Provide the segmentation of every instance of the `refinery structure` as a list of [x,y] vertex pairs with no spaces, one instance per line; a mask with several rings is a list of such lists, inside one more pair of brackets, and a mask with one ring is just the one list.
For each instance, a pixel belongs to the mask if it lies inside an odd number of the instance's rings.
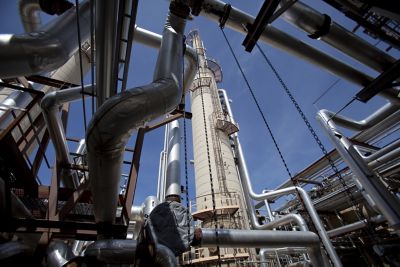
[[[89,0],[70,2],[63,0],[20,0],[14,7],[25,33],[0,32],[0,266],[7,266],[262,266],[400,266],[400,133],[400,92],[399,88],[400,8],[390,1],[348,0],[301,1],[291,0],[261,0],[254,15],[234,5],[217,0],[173,0],[160,4],[165,21],[159,34],[136,24],[149,10],[147,4],[134,0]],[[294,173],[288,157],[292,152],[283,149],[281,139],[266,113],[266,100],[258,96],[232,42],[227,36],[229,29],[242,34],[241,47],[250,61],[256,57],[265,60],[287,99],[285,109],[293,108],[304,127],[285,134],[294,139],[304,129],[319,151],[318,156]],[[273,64],[260,45],[271,46],[355,86],[358,91],[341,107],[333,111],[323,106],[311,115],[298,99],[279,70]],[[243,129],[235,117],[244,113],[241,98],[232,103],[225,79],[240,83],[261,119],[249,116],[247,125],[261,125],[270,139],[256,137],[258,145],[270,143],[277,166],[283,166],[286,179],[273,189],[266,181],[255,183],[254,167],[240,139]],[[209,29],[190,25],[202,19],[221,30],[225,55],[214,54],[202,37]],[[282,20],[294,25],[307,38],[326,44],[330,49],[320,49],[274,26]],[[153,66],[135,66],[135,59],[141,57],[132,43],[150,48],[156,59]],[[343,115],[343,110],[356,102],[370,108],[368,114],[361,119]],[[349,30],[324,10],[317,10],[324,5],[357,26]],[[129,84],[144,72],[151,72],[152,80],[139,86]],[[147,183],[146,166],[153,162],[151,174],[159,172],[152,186]],[[346,63],[332,53],[335,49],[352,60]],[[156,153],[144,141],[153,137]],[[231,59],[230,64],[219,60],[219,56]],[[231,77],[222,70],[229,64]],[[271,168],[266,168],[264,176],[270,176]],[[297,72],[287,65],[286,72]]]

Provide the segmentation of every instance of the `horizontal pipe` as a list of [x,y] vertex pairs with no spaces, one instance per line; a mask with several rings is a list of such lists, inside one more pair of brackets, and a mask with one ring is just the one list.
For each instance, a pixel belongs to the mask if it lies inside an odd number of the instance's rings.
[[327,232],[330,237],[334,237],[348,233],[357,230],[367,227],[369,222],[374,223],[381,223],[385,221],[385,220],[384,216],[380,215],[367,219],[362,220],[349,224],[330,230]]
[[[320,68],[325,69],[334,74],[356,84],[367,85],[372,79],[372,78],[358,70],[324,53],[278,29],[270,25],[268,25],[260,37],[260,40],[272,46],[309,62]],[[253,23],[255,18],[252,16],[234,7],[232,7],[227,20],[225,26],[243,34],[247,34],[247,33],[243,26]],[[217,0],[205,0],[203,3],[203,9],[200,14],[218,23],[219,23],[220,17],[224,14],[225,2]]]
[[344,136],[340,132],[335,124],[336,118],[332,118],[332,112],[325,110],[320,110],[317,115],[317,119],[320,123],[323,129],[342,157],[357,178],[357,183],[356,183],[360,190],[364,191],[369,195],[366,199],[372,207],[376,208],[388,221],[390,225],[396,228],[400,226],[400,204],[398,198],[391,194],[385,186],[375,174],[370,170],[365,162],[354,148],[351,142]]
[[[96,241],[90,245],[88,247],[85,251],[84,256],[90,258],[95,259],[101,262],[109,264],[135,264],[135,259],[137,244],[135,240],[121,240],[115,239],[113,240],[100,240]],[[172,251],[168,248],[160,244],[157,244],[154,257],[154,261],[156,266],[167,267],[174,267],[179,265],[176,258]]]
[[393,113],[399,110],[399,107],[394,105],[391,102],[387,103],[365,119],[359,121],[351,119],[339,114],[326,110],[324,112],[327,116],[336,123],[336,124],[354,131],[362,131],[372,127],[380,122],[389,116]]
[[[332,21],[328,26],[328,32],[322,35],[319,39],[360,62],[373,69],[379,72],[382,72],[389,68],[395,61],[395,59],[359,37],[355,34],[336,23]],[[280,16],[286,21],[292,24],[311,35],[321,30],[322,25],[324,25],[326,19],[325,15],[320,13],[316,10],[300,1],[297,1],[285,12]]]
[[[78,43],[76,34],[76,11],[72,8],[56,19],[40,29],[40,31],[34,32],[27,34],[0,34],[0,63],[0,78],[11,78],[21,76],[26,76],[54,70],[63,65],[78,49]],[[90,8],[89,1],[85,1],[80,7],[79,12],[79,17],[81,28],[81,37],[84,41],[89,38],[90,28]]]
[[[49,133],[51,139],[55,148],[57,167],[61,174],[61,179],[65,187],[72,188],[77,188],[79,184],[79,179],[75,172],[64,168],[65,166],[69,166],[72,162],[70,158],[70,153],[67,142],[65,130],[59,114],[59,109],[62,104],[76,100],[82,99],[82,87],[77,87],[51,92],[45,95],[41,102],[41,108]],[[92,86],[90,85],[84,87],[84,93],[92,93]]]
[[287,247],[307,247],[311,258],[315,266],[324,266],[320,246],[319,238],[314,232],[292,231],[270,231],[225,229],[201,229],[202,235],[201,242],[201,246],[206,247],[215,247],[217,243],[221,247],[227,247],[231,248],[240,247],[262,248]]
[[[298,195],[302,200],[307,211],[310,216],[321,239],[335,267],[336,266],[342,266],[341,262],[335,250],[316,211],[308,194],[303,188],[299,187],[289,187],[277,190],[267,192],[260,194],[255,193],[253,190],[248,172],[246,163],[243,155],[244,155],[237,135],[234,137],[235,147],[237,151],[238,159],[238,164],[240,176],[245,194],[245,198],[247,203],[248,203],[249,209],[253,209],[251,201],[249,198],[260,201],[265,200],[271,199],[275,197],[296,193],[298,193]],[[250,212],[251,217],[255,216],[254,212]]]

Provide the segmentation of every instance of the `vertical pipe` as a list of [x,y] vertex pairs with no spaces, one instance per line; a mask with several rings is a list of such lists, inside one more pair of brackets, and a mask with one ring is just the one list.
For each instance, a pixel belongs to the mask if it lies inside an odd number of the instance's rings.
[[111,1],[107,0],[97,0],[95,8],[96,20],[96,37],[95,41],[96,53],[96,74],[97,96],[97,107],[100,107],[104,102],[107,99],[111,96],[110,93],[113,88],[114,84],[112,83],[113,79],[113,68],[115,59],[114,56],[114,52],[116,48],[116,36],[118,12],[119,0],[115,0]]
[[372,199],[374,203],[379,210],[386,218],[392,227],[396,228],[400,227],[400,204],[398,198],[391,194],[374,173],[369,169],[367,165],[354,148],[350,141],[338,131],[334,121],[336,120],[332,115],[332,113],[326,110],[322,110],[318,112],[317,118],[330,139],[346,163],[357,177],[360,183],[358,183],[368,194]]
[[179,126],[179,122],[176,120],[171,122],[169,126],[168,137],[168,145],[167,164],[165,184],[165,195],[166,199],[174,200],[180,203],[181,185],[180,150],[181,135]]

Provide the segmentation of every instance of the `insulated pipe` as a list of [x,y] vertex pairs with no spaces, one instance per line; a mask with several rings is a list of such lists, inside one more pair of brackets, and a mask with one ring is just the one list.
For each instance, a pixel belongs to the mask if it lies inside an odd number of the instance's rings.
[[180,149],[181,135],[179,126],[179,122],[176,120],[169,123],[168,140],[168,146],[167,163],[165,187],[165,195],[166,199],[171,198],[175,199],[178,202],[180,202],[181,186],[181,177],[180,154]]
[[339,114],[326,110],[323,112],[328,116],[334,120],[336,124],[354,131],[362,131],[366,129],[370,128],[380,122],[387,117],[393,113],[399,110],[399,107],[392,104],[392,103],[388,102],[383,106],[365,119],[358,121],[351,119]]
[[47,262],[49,267],[63,267],[68,265],[73,256],[72,250],[63,241],[57,240],[59,241],[52,241],[49,245],[47,251]]
[[[350,31],[332,21],[327,27],[327,33],[322,35],[318,38],[351,57],[379,72],[382,72],[388,69],[395,61],[395,59],[362,39]],[[280,17],[311,35],[322,30],[322,26],[326,24],[326,15],[320,13],[311,7],[301,2],[297,1],[287,10]]]
[[[108,264],[135,264],[135,257],[137,246],[136,240],[119,240],[115,239],[113,240],[99,240],[95,242],[88,246],[84,253],[85,257],[89,257]],[[157,244],[155,253],[154,260],[157,266],[166,267],[172,267],[179,266],[176,258],[172,251],[168,248],[160,244]]]
[[372,168],[376,168],[392,160],[397,159],[400,157],[400,147],[397,148],[380,157],[376,159],[369,162],[368,161],[368,166]]
[[38,30],[41,24],[40,13],[41,9],[39,4],[39,0],[20,0],[19,3],[19,12],[21,21],[24,29],[26,33],[33,32],[34,32]]
[[[62,181],[65,187],[72,188],[77,188],[79,184],[79,179],[75,172],[64,168],[65,166],[69,166],[71,163],[69,151],[64,128],[59,113],[59,109],[62,104],[65,103],[80,99],[82,98],[82,87],[74,87],[76,88],[71,88],[52,92],[45,95],[41,102],[41,108],[51,138],[54,146],[56,154],[57,168],[60,168]],[[90,85],[84,87],[84,93],[92,93],[92,86]]]
[[[336,75],[356,84],[367,85],[372,79],[371,77],[340,61],[324,53],[301,41],[289,35],[270,25],[268,25],[260,36],[260,40],[274,47],[305,60]],[[247,34],[243,27],[243,26],[254,23],[254,17],[234,7],[232,7],[227,20],[225,26],[243,34]],[[224,9],[227,3],[217,0],[205,0],[203,3],[203,8],[200,14],[218,23],[219,23],[220,18],[224,13]]]
[[268,231],[248,230],[226,229],[201,229],[202,233],[201,246],[206,247],[213,247],[217,244],[221,247],[227,247],[231,248],[240,247],[238,248],[247,247],[257,248],[272,247],[307,247],[309,254],[314,266],[325,266],[322,257],[319,238],[315,233],[311,232],[281,231]]
[[1,243],[0,246],[0,261],[8,259],[8,258],[17,256],[22,257],[33,254],[34,250],[32,247],[20,241],[8,241],[10,242]]
[[[185,53],[185,58],[187,65],[185,62],[184,77],[183,79],[184,83],[184,90],[188,90],[196,74],[197,70],[197,54],[195,50],[190,46],[186,44]],[[162,36],[158,34],[141,28],[137,26],[135,26],[134,40],[133,41],[158,49],[160,48],[162,40]]]
[[376,223],[381,223],[385,221],[385,220],[384,216],[380,215],[367,219],[362,220],[349,224],[330,230],[327,232],[330,237],[334,237],[348,233],[357,230],[367,227],[369,222]]
[[[0,34],[0,63],[0,78],[10,78],[35,74],[42,72],[51,71],[60,67],[78,50],[78,44],[76,36],[76,10],[72,8],[56,19],[40,29],[40,31],[27,34],[14,35],[10,34]],[[80,7],[79,12],[79,17],[81,28],[81,37],[84,41],[89,38],[90,14],[90,6],[89,1],[85,1]]]
[[110,97],[111,89],[114,87],[113,80],[115,80],[114,73],[114,68],[115,61],[119,58],[115,58],[116,42],[116,36],[118,13],[119,0],[110,1],[108,0],[97,0],[95,5],[96,23],[96,36],[95,40],[96,54],[96,73],[97,95],[97,107],[99,107]]
[[[297,193],[302,200],[306,209],[312,220],[324,246],[330,258],[335,266],[342,266],[339,258],[329,238],[317,213],[308,194],[303,188],[294,186],[278,190],[270,191],[265,193],[259,194],[254,192],[251,184],[250,179],[240,143],[237,136],[234,136],[235,146],[237,150],[239,171],[242,181],[243,187],[245,194],[245,199],[248,195],[248,197],[260,201],[280,196]],[[251,201],[248,208],[251,209]],[[255,216],[252,211],[251,217]],[[250,201],[252,200],[247,199],[246,201]]]
[[373,203],[369,203],[375,206],[388,221],[391,226],[395,228],[400,227],[400,204],[398,199],[392,194],[388,190],[375,174],[371,171],[355,149],[350,141],[338,131],[335,123],[336,119],[332,117],[332,112],[325,110],[320,110],[317,115],[317,119],[320,123],[330,139],[344,160],[357,178],[358,182],[357,185],[362,187],[361,190],[365,190],[368,195],[372,198]]
[[[182,73],[183,47],[183,35],[185,24],[185,20],[170,13],[163,32],[163,39],[156,65],[154,77],[154,82],[148,85],[130,89],[120,93],[108,99],[97,111],[89,124],[86,136],[88,155],[88,163],[91,177],[90,181],[94,201],[93,206],[96,222],[101,223],[113,223],[115,219],[115,211],[118,199],[118,187],[121,175],[121,166],[123,159],[124,148],[132,133],[147,122],[170,112],[181,102],[182,92],[180,78]],[[191,84],[190,80],[185,84]]]
[[367,156],[359,155],[368,163],[374,160],[378,159],[383,156],[384,156],[393,151],[396,150],[398,151],[400,148],[400,139],[397,140],[393,142],[394,143],[389,144],[374,152],[371,155]]

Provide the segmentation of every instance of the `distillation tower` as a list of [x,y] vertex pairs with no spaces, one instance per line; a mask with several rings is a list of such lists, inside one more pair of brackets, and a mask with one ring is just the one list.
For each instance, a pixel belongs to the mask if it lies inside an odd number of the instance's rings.
[[[189,36],[189,40],[196,51],[198,56],[198,71],[191,88],[191,98],[193,145],[196,192],[196,200],[191,203],[193,219],[201,220],[201,227],[213,228],[216,224],[219,228],[236,229],[250,229],[246,212],[242,188],[236,166],[230,135],[238,131],[238,126],[230,121],[227,112],[223,110],[218,93],[217,83],[222,82],[222,72],[220,67],[214,60],[207,58],[203,44],[198,31],[192,31]],[[248,249],[221,249],[220,254],[227,262],[250,257]],[[208,261],[218,259],[216,248],[200,252],[203,261]]]

